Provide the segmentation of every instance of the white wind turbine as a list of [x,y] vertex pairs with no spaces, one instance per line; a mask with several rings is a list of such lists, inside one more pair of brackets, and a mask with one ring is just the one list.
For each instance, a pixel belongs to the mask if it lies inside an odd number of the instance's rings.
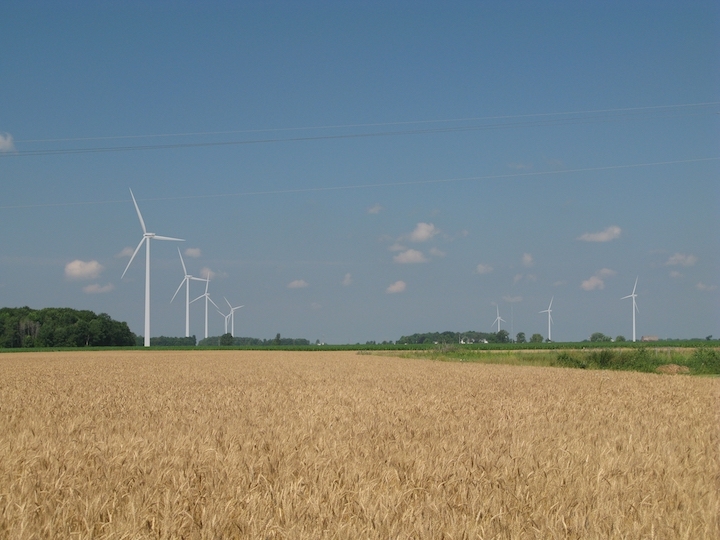
[[[229,315],[231,318],[231,334],[234,338],[234,312],[239,309],[243,307],[244,307],[244,305],[233,307],[225,297],[224,298],[230,309],[231,310]],[[227,327],[226,329],[226,334],[227,332]]]
[[209,284],[210,279],[209,278],[201,279],[201,280],[206,282],[205,292],[201,295],[190,302],[192,303],[202,298],[205,298],[205,338],[208,338],[208,301],[211,303],[219,310],[217,305],[209,296],[208,290]]
[[623,299],[632,298],[632,308],[633,330],[633,337],[632,339],[634,343],[636,340],[636,312],[639,312],[639,308],[638,308],[635,300],[637,296],[636,291],[635,293],[638,280],[639,275],[636,279],[634,287],[631,295],[628,295],[622,298]]
[[123,278],[133,260],[144,241],[146,245],[146,260],[145,283],[145,309],[144,338],[144,347],[150,347],[150,240],[184,241],[183,239],[161,236],[147,231],[144,221],[131,189],[130,190],[131,195],[143,232],[143,237],[133,253],[121,277]]
[[190,283],[191,280],[201,281],[205,281],[204,279],[195,277],[187,273],[186,267],[179,248],[178,249],[178,253],[183,267],[184,277],[175,293],[170,301],[172,302],[184,284],[186,285],[186,305],[185,328],[185,337],[189,337],[189,327]]
[[551,323],[553,322],[551,314],[552,310],[551,308],[554,299],[554,295],[551,299],[548,309],[540,312],[538,313],[547,313],[548,315],[548,342],[552,341],[551,334]]
[[224,318],[224,325],[225,331],[224,329],[224,334],[228,334],[228,322],[231,316],[232,312],[226,315],[221,311],[217,308],[218,313]]
[[499,312],[499,308],[496,303],[496,305],[497,317],[493,323],[493,327],[497,322],[498,330],[496,331],[500,332],[500,322],[506,322],[505,320],[501,318]]

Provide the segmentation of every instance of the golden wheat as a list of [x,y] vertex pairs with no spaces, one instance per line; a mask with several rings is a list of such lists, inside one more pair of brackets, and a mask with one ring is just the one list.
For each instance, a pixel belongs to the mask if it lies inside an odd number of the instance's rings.
[[718,411],[720,380],[709,378],[439,362],[332,352],[122,351],[110,352],[0,354],[0,537],[17,539],[256,538],[278,539],[439,538],[719,538],[720,476]]

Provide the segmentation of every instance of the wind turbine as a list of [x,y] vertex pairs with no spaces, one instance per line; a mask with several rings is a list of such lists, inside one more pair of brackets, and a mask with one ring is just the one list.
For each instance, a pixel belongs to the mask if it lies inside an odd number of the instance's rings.
[[202,298],[205,298],[205,338],[208,338],[208,301],[211,303],[219,310],[217,305],[209,296],[208,291],[209,283],[210,279],[209,278],[201,279],[201,280],[206,282],[205,292],[201,295],[190,302],[192,303]]
[[636,279],[634,287],[631,295],[628,295],[622,298],[623,299],[632,298],[632,308],[633,330],[633,342],[637,341],[636,340],[636,312],[639,312],[639,308],[637,307],[636,300],[637,294],[635,293],[639,275]]
[[146,246],[146,260],[145,283],[145,312],[144,335],[144,347],[150,347],[150,240],[184,241],[183,239],[161,236],[147,231],[144,221],[131,189],[130,190],[131,195],[143,232],[143,237],[133,253],[121,277],[122,280],[144,241]]
[[189,337],[189,325],[190,283],[191,280],[204,281],[202,278],[198,278],[191,275],[187,273],[186,267],[179,248],[178,247],[178,252],[182,265],[184,273],[184,277],[175,293],[170,301],[172,302],[184,284],[186,285],[186,305],[185,328],[185,337]]
[[499,312],[499,308],[496,303],[496,306],[497,316],[493,324],[494,326],[497,322],[498,328],[498,332],[500,332],[500,322],[506,322],[505,320],[501,318]]
[[232,312],[226,315],[221,311],[217,308],[218,313],[222,316],[224,317],[224,327],[225,329],[224,334],[228,334],[228,320],[230,319]]
[[553,322],[551,314],[552,310],[551,308],[554,299],[554,295],[551,299],[548,309],[540,312],[538,313],[547,313],[548,315],[548,342],[552,341],[551,336],[551,323]]
[[[231,334],[234,338],[234,312],[239,309],[243,307],[244,307],[244,305],[233,307],[225,297],[224,298],[226,302],[230,308],[231,326]],[[227,334],[227,330],[226,328],[226,332]]]

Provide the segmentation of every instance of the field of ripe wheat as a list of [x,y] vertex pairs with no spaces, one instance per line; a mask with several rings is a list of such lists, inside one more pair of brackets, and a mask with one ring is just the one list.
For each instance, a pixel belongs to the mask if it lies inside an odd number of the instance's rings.
[[719,378],[442,362],[338,352],[160,351],[0,354],[0,538],[138,539],[143,538],[383,539],[538,538],[720,538]]

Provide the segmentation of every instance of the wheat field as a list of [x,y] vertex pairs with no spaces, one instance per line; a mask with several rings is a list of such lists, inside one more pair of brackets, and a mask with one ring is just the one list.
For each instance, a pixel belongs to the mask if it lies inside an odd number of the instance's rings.
[[720,537],[719,378],[440,362],[342,352],[155,351],[0,354],[0,538],[145,539],[218,539],[222,538],[303,539],[487,539],[562,538],[695,539]]

